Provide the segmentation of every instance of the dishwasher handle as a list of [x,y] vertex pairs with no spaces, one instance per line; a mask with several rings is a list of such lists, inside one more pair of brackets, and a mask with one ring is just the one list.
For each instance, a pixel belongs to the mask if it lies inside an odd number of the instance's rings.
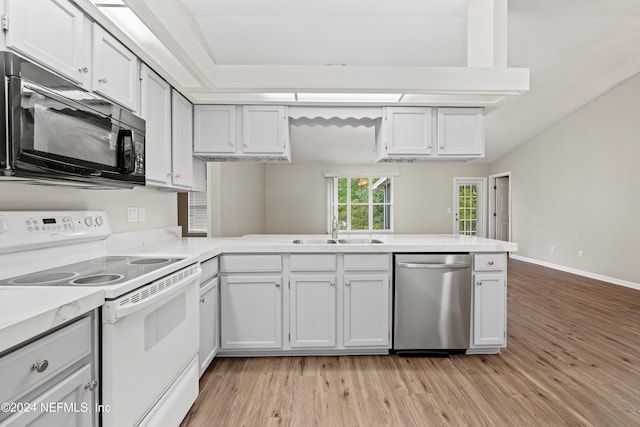
[[431,269],[461,269],[470,267],[470,263],[413,263],[401,262],[396,264],[398,267],[403,268]]

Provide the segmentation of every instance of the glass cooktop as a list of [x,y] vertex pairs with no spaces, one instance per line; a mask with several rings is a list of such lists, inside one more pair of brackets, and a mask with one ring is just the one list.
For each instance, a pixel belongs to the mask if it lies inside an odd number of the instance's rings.
[[31,286],[108,286],[123,283],[179,261],[181,258],[128,256],[107,256],[68,265],[1,280],[0,285]]

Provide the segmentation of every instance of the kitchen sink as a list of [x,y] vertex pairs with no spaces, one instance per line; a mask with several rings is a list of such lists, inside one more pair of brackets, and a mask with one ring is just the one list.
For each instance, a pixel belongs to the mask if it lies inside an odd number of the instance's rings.
[[297,244],[334,244],[338,243],[334,240],[330,239],[297,239],[292,241],[292,243]]
[[379,244],[384,243],[383,241],[376,239],[339,239],[338,242],[340,244]]

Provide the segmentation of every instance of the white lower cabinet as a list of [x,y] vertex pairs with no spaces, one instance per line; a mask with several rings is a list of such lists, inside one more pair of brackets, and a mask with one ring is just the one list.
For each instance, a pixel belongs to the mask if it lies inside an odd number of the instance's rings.
[[291,275],[290,280],[289,300],[290,336],[290,347],[335,347],[336,343],[336,275]]
[[96,315],[95,311],[63,327],[0,357],[0,401],[17,405],[0,412],[0,426],[25,426],[80,427],[98,425],[98,414],[96,410],[99,395]]
[[270,275],[254,275],[238,276],[233,275],[221,277],[221,349],[277,349],[282,348],[282,276]]
[[473,296],[473,346],[483,346],[502,347],[506,342],[505,316],[506,310],[506,290],[504,273],[476,273],[474,277]]
[[344,343],[345,347],[364,346],[388,346],[390,329],[389,324],[389,307],[390,283],[388,275],[376,274],[378,275],[344,275]]
[[202,284],[200,291],[200,305],[199,314],[200,318],[199,345],[199,353],[200,377],[202,375],[217,353],[219,345],[218,299],[219,291],[219,279],[214,277]]
[[501,347],[506,347],[506,279],[507,257],[506,253],[484,253],[473,255],[473,269],[472,320],[470,352],[497,353]]

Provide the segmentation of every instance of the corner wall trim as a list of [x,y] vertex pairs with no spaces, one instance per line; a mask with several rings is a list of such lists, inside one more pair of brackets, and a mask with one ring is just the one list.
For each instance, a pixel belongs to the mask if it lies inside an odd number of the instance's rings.
[[510,254],[510,258],[517,260],[526,262],[574,274],[606,282],[613,284],[630,288],[640,290],[640,283],[636,283],[590,272],[556,264],[512,254]]

